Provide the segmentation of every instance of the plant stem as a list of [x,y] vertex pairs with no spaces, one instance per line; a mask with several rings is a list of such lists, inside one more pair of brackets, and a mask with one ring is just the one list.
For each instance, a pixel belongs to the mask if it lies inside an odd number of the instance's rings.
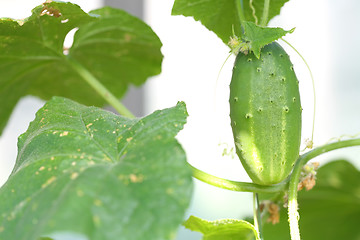
[[253,193],[253,213],[254,223],[254,227],[257,232],[259,240],[261,238],[260,235],[259,225],[258,218],[257,208],[256,199],[256,193]]
[[253,193],[253,208],[254,222],[254,226],[258,233],[258,238],[262,240],[263,239],[262,232],[262,227],[261,216],[259,206],[259,202],[258,195],[257,193]]
[[243,11],[241,3],[241,0],[234,0],[236,4],[236,7],[240,23],[241,26],[242,24],[242,22],[245,21],[245,17]]
[[262,16],[260,26],[266,27],[265,26],[267,25],[269,13],[270,4],[270,0],[265,0],[264,3],[263,13]]
[[274,193],[282,191],[284,191],[288,185],[287,182],[283,182],[275,185],[265,186],[252,183],[242,182],[233,181],[217,177],[202,171],[194,167],[189,164],[193,171],[193,177],[199,180],[214,186],[225,189],[235,191],[246,192],[269,193]]
[[101,84],[99,80],[95,78],[95,76],[91,73],[79,63],[75,60],[67,56],[66,60],[71,64],[69,64],[87,83],[101,96],[119,113],[124,116],[130,118],[135,118],[135,116],[116,98],[105,86]]
[[328,144],[318,147],[300,156],[294,167],[293,171],[290,178],[288,197],[289,200],[288,205],[288,212],[289,222],[290,228],[291,240],[300,240],[300,234],[298,222],[299,220],[298,206],[297,199],[297,191],[302,167],[310,160],[324,153],[334,150],[342,148],[356,146],[360,146],[360,138],[354,139],[341,141]]

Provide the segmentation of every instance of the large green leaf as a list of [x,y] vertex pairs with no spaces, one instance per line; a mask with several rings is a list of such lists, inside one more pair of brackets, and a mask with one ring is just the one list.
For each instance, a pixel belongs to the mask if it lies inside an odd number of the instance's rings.
[[[236,35],[241,37],[241,31],[239,14],[237,10],[238,5],[236,1],[240,1],[242,2],[244,16],[246,21],[255,22],[255,18],[253,16],[253,11],[249,4],[251,0],[243,0],[245,1],[237,0],[175,0],[172,11],[173,15],[193,16],[195,20],[200,21],[207,28],[217,34],[218,37],[226,44],[228,43],[233,33],[232,29],[234,29]],[[269,16],[269,20],[280,13],[281,8],[287,0],[270,0]],[[264,0],[253,0],[253,6],[258,20],[260,22],[264,7]]]
[[[160,73],[161,69],[162,55],[160,51],[162,44],[150,27],[140,20],[121,10],[107,7],[93,11],[88,14],[82,11],[79,6],[71,3],[51,2],[34,8],[30,17],[24,20],[0,19],[0,100],[2,104],[0,111],[0,135],[16,103],[24,95],[34,95],[46,100],[56,95],[67,97],[88,105],[102,106],[105,101],[74,71],[69,62],[68,58],[76,61],[91,73],[117,97],[121,97],[125,92],[129,84],[140,85],[150,76]],[[68,54],[64,54],[63,46],[66,35],[74,28],[78,28],[72,47],[68,50]]]
[[[311,240],[317,240],[321,239],[332,240],[345,239],[360,240],[360,234],[359,224],[360,218],[360,172],[352,165],[348,162],[343,160],[331,162],[318,169],[317,180],[314,189],[307,191],[303,190],[299,192],[300,231],[302,239]],[[290,238],[289,231],[289,227],[287,219],[286,209],[281,210],[280,223],[275,225],[269,223],[264,226],[264,235],[266,240],[287,240]]]
[[202,24],[211,31],[213,31],[226,45],[229,41],[231,36],[233,36],[233,32],[232,29],[234,29],[236,35],[239,36],[241,35],[241,30],[239,17],[238,17],[236,5],[234,0],[175,0],[172,10],[172,15],[177,15],[192,16],[197,21],[201,21]]
[[140,119],[128,119],[94,107],[86,107],[65,98],[55,97],[39,110],[34,121],[30,125],[26,133],[20,136],[18,144],[19,152],[15,167],[8,181],[0,190],[0,240],[35,240],[41,236],[58,239],[54,236],[68,233],[81,234],[90,240],[137,239],[162,240],[173,239],[177,228],[182,221],[185,211],[188,206],[192,188],[191,171],[186,164],[185,153],[174,137],[183,128],[187,115],[185,104],[179,103],[176,107],[159,111]]
[[194,216],[190,216],[190,217],[184,224],[185,227],[193,231],[199,232],[203,234],[203,240],[234,240],[232,239],[250,240],[254,238],[254,235],[258,240],[257,236],[257,232],[254,226],[250,223],[246,221],[234,219],[222,219],[214,221],[208,221]]

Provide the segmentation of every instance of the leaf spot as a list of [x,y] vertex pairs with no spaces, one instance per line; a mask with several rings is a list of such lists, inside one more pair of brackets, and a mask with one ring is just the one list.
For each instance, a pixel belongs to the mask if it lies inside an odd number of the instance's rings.
[[143,182],[144,178],[144,177],[145,176],[141,175],[130,174],[129,176],[130,180],[132,183],[136,183]]
[[43,184],[42,185],[41,187],[44,188],[51,184],[52,183],[57,179],[55,178],[57,177],[53,176],[50,178]]
[[39,168],[39,171],[43,171],[45,168],[46,167],[42,166]]
[[77,196],[80,197],[84,196],[84,192],[82,190],[78,189],[77,192]]
[[88,128],[94,124],[92,123],[90,123],[86,125],[86,128]]
[[72,180],[76,179],[77,178],[79,174],[77,172],[73,172],[70,177]]
[[71,163],[72,166],[75,166],[76,164],[75,160],[74,162]]
[[130,42],[132,40],[132,36],[128,33],[127,32],[124,36],[124,41],[126,42]]
[[134,137],[130,137],[125,140],[128,142],[130,142],[133,138]]
[[95,215],[93,217],[93,221],[95,225],[100,225],[101,222],[99,217]]
[[102,206],[102,201],[99,199],[95,199],[94,201],[94,205],[97,206]]
[[166,192],[168,195],[173,195],[174,191],[174,189],[172,188],[168,188],[167,187]]
[[67,131],[62,132],[64,133],[60,133],[60,137],[66,136],[70,133]]
[[6,229],[2,226],[0,226],[0,233],[4,231]]

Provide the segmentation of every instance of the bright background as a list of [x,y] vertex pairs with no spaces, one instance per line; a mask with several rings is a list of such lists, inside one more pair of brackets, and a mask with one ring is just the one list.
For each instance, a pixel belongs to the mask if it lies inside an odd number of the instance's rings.
[[[165,0],[144,0],[143,11],[144,20],[150,25],[159,36],[163,43],[162,51],[165,57],[162,68],[162,74],[149,80],[141,90],[143,101],[136,107],[144,109],[144,114],[148,114],[157,109],[174,106],[177,101],[185,101],[190,115],[184,130],[177,136],[185,149],[190,163],[200,169],[217,176],[234,180],[249,181],[237,157],[222,156],[223,149],[233,147],[229,116],[228,97],[228,88],[234,58],[230,58],[221,72],[216,86],[216,80],[220,69],[230,50],[211,32],[191,18],[170,15],[173,1]],[[279,26],[287,29],[296,28],[294,33],[286,37],[301,53],[309,63],[315,77],[317,96],[317,109],[315,135],[315,145],[325,144],[330,138],[346,134],[354,135],[360,132],[360,83],[358,75],[359,63],[358,59],[360,36],[357,32],[359,20],[360,2],[355,0],[342,1],[338,0],[292,0],[284,6],[280,16],[271,21],[271,26]],[[187,213],[211,220],[222,218],[240,218],[252,214],[251,194],[233,192],[216,188],[195,180],[195,188],[192,203]],[[19,102],[0,140],[0,186],[5,182],[10,173],[16,158],[16,147],[17,137],[27,129],[29,122],[33,120],[36,112],[45,102],[33,97],[26,97]],[[292,49],[280,42],[290,55],[300,82],[303,111],[303,139],[311,137],[313,103],[311,79],[305,65]],[[43,1],[31,0],[0,0],[0,17],[24,18],[30,15],[30,10]],[[321,163],[340,158],[346,158],[360,168],[360,148],[353,148],[329,153],[318,159]],[[86,12],[103,4],[101,0],[79,0],[71,2],[78,3]],[[180,228],[178,240],[200,239],[200,235]],[[126,2],[135,0],[122,0]]]

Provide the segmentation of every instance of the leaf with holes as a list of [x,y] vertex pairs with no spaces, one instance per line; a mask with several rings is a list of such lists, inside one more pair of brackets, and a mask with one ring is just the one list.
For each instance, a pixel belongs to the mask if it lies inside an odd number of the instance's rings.
[[[129,84],[140,85],[150,76],[160,73],[161,69],[162,56],[160,49],[162,45],[159,39],[151,29],[145,23],[121,10],[108,7],[92,11],[88,14],[84,12],[75,4],[54,1],[34,8],[30,17],[24,20],[0,19],[0,100],[2,104],[0,111],[0,135],[15,105],[20,98],[26,95],[34,95],[46,100],[54,96],[64,96],[88,105],[102,106],[105,102],[73,69],[69,62],[69,58],[76,61],[91,73],[117,97],[121,97],[125,92]],[[64,51],[64,39],[72,29],[77,29],[72,47]]]
[[55,97],[39,110],[34,121],[30,125],[26,133],[20,136],[18,144],[19,152],[14,169],[7,182],[0,190],[0,239],[36,240],[40,237],[48,237],[56,239],[70,234],[91,240],[102,240],[125,239],[152,239],[156,240],[173,238],[188,206],[192,189],[191,171],[186,164],[185,153],[174,137],[183,127],[186,121],[187,114],[184,102],[175,107],[155,112],[147,117],[136,119],[128,119],[94,107],[86,107],[65,98]]
[[190,216],[190,217],[184,224],[185,227],[193,231],[199,232],[203,234],[203,240],[230,240],[234,239],[249,240],[256,238],[256,240],[259,240],[257,231],[253,225],[247,221],[234,219],[224,219],[213,221],[208,221],[194,216]]

